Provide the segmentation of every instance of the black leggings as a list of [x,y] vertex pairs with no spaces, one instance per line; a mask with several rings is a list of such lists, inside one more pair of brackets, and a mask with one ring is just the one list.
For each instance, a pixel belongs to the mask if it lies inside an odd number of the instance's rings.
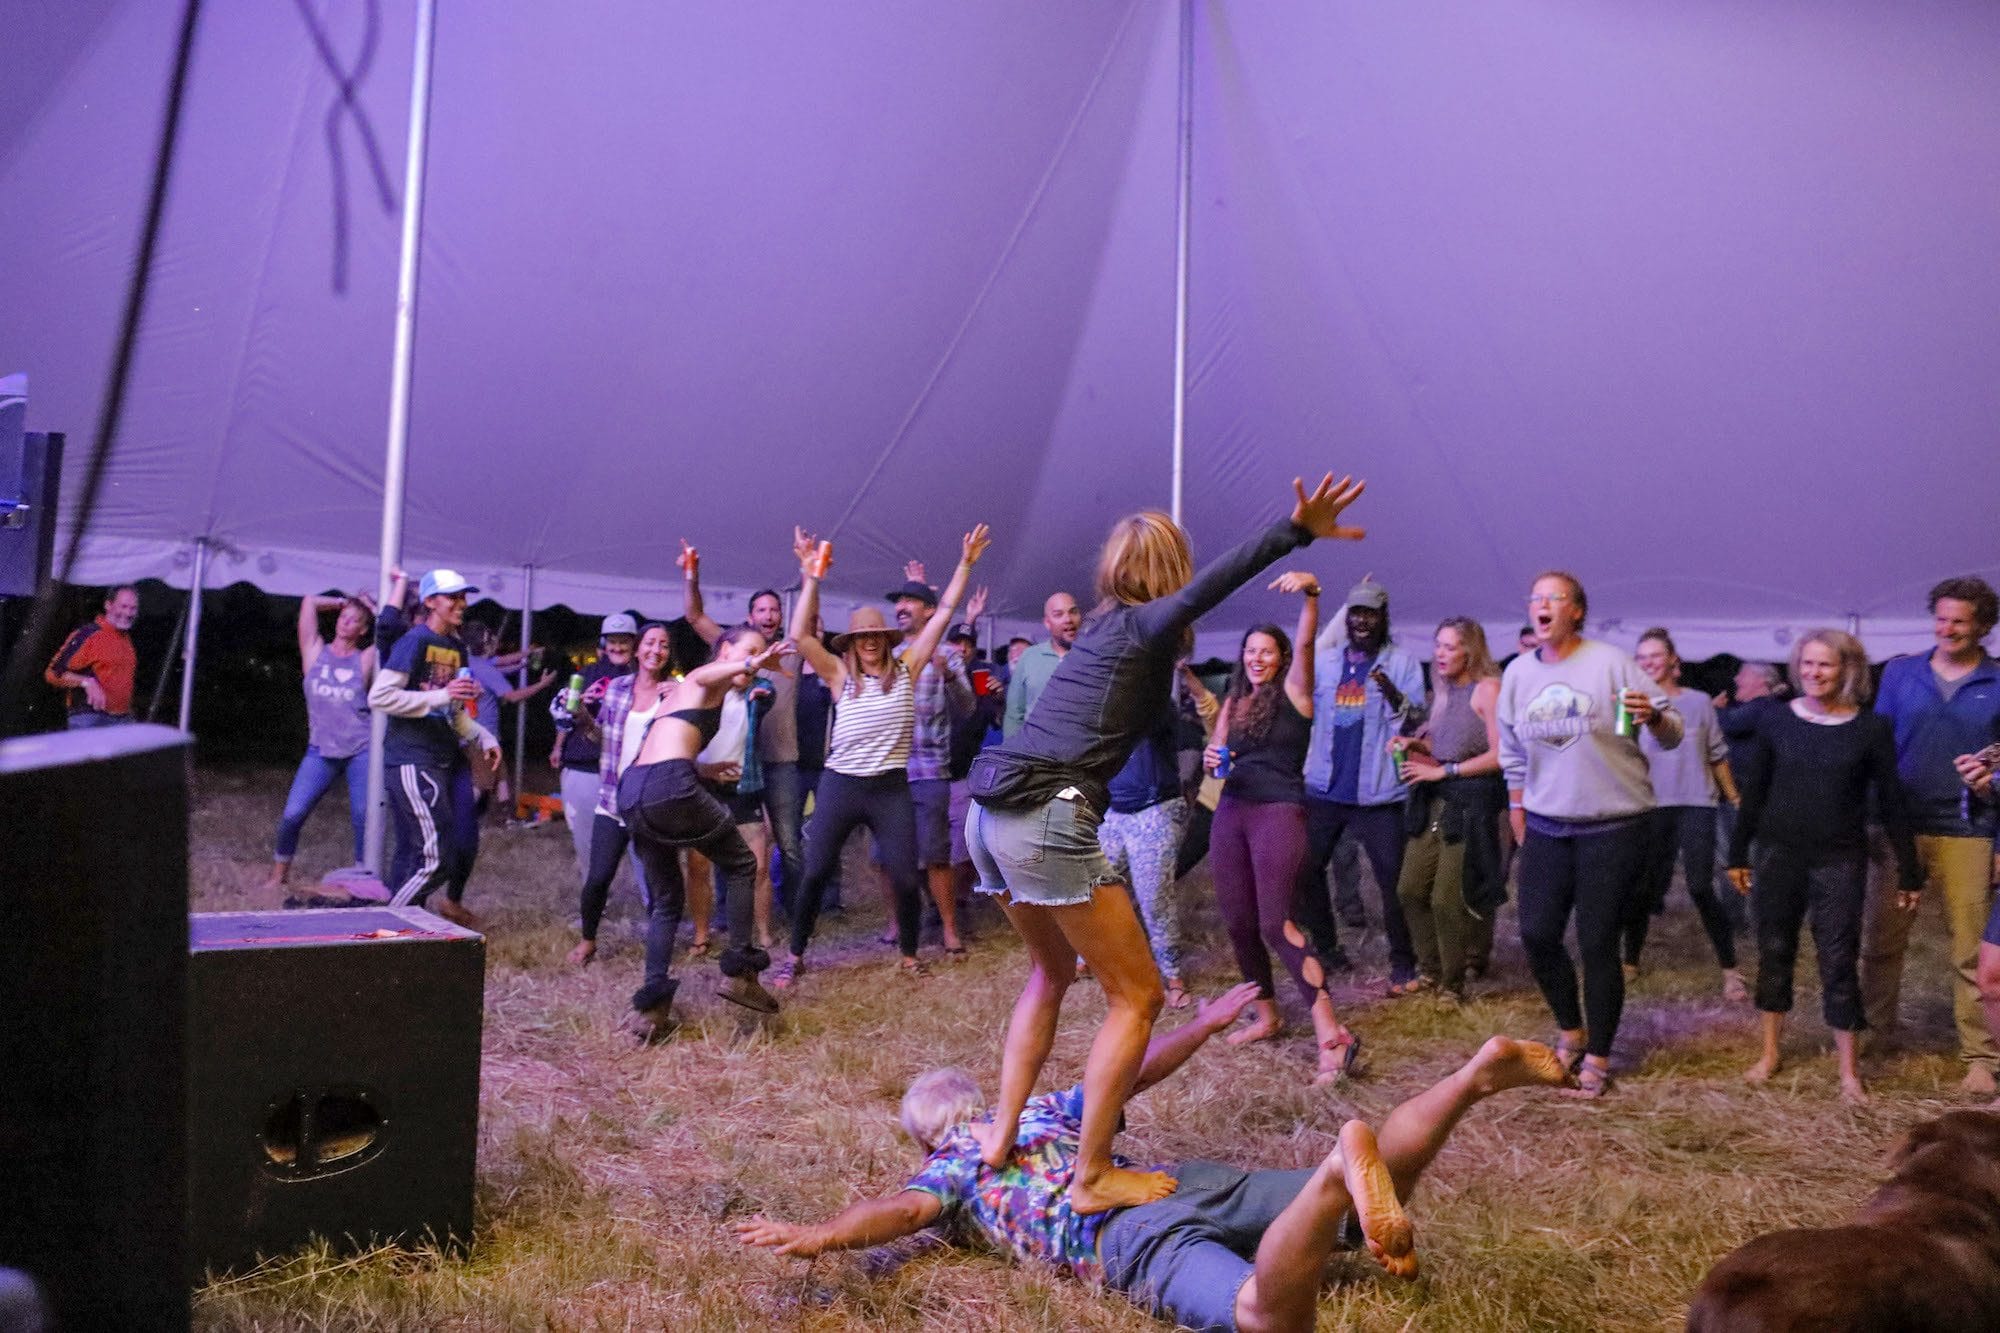
[[1764,841],[1757,845],[1753,897],[1759,958],[1755,993],[1756,1007],[1766,1013],[1786,1013],[1792,1008],[1794,971],[1802,922],[1810,922],[1815,945],[1825,1021],[1830,1029],[1857,1033],[1865,1028],[1857,968],[1869,868],[1864,850],[1828,850],[1818,853]]
[[[1609,1057],[1621,1017],[1625,991],[1619,944],[1630,901],[1641,891],[1638,881],[1646,834],[1641,820],[1578,836],[1553,837],[1531,826],[1522,850],[1518,896],[1521,939],[1535,979],[1561,1030],[1587,1029],[1587,1054]],[[1576,969],[1563,938],[1573,910],[1583,974],[1582,1006],[1579,1010]]]
[[1640,961],[1652,916],[1662,911],[1671,885],[1676,855],[1680,859],[1686,885],[1720,966],[1732,970],[1737,964],[1733,922],[1716,890],[1714,867],[1717,822],[1715,807],[1667,806],[1655,808],[1646,818],[1647,842],[1642,873],[1644,892],[1635,898],[1623,930],[1623,961],[1635,965]]
[[582,886],[580,901],[581,935],[584,940],[595,941],[606,909],[609,890],[616,877],[620,863],[632,841],[629,829],[612,817],[597,812],[593,817],[590,838],[591,857],[587,876]]
[[718,961],[724,976],[754,975],[770,965],[768,953],[754,944],[753,919],[756,860],[727,810],[702,784],[691,760],[671,760],[628,768],[618,781],[617,802],[645,871],[650,896],[644,982],[633,998],[634,1009],[649,1009],[670,1001],[678,983],[670,977],[671,955],[686,899],[679,854],[683,848],[698,851],[716,866],[726,886],[731,942]]
[[866,825],[875,839],[877,860],[890,879],[894,895],[899,947],[904,957],[916,956],[921,920],[921,898],[917,861],[914,811],[905,770],[897,770],[861,778],[827,769],[818,783],[813,814],[804,831],[805,870],[793,913],[791,951],[802,957],[813,935],[825,890],[837,877],[843,846],[854,829]]

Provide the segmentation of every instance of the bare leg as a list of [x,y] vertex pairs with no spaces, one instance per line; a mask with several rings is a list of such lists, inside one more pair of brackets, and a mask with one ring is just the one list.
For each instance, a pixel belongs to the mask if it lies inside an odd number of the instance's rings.
[[982,1159],[995,1169],[1005,1163],[1014,1148],[1019,1120],[1053,1044],[1061,1003],[1073,978],[1073,950],[1045,908],[1013,902],[1006,894],[997,899],[1028,949],[1032,970],[1011,1015],[1004,1046],[999,1098],[991,1124],[974,1124],[972,1131],[982,1144]]
[[1838,1059],[1842,1101],[1852,1105],[1865,1105],[1869,1098],[1859,1072],[1857,1034],[1851,1031],[1835,1030],[1833,1034]]
[[1762,1047],[1760,1059],[1743,1074],[1744,1081],[1753,1085],[1767,1082],[1781,1068],[1780,1039],[1784,1022],[1784,1015],[1780,1013],[1762,1012],[1760,1016]]
[[947,950],[963,948],[958,932],[956,892],[952,868],[948,866],[932,866],[925,869],[928,888],[940,916],[943,947]]
[[762,821],[736,826],[756,861],[757,866],[753,897],[753,931],[757,946],[769,951],[773,944],[772,931],[773,887],[769,872],[771,843],[767,828]]
[[688,915],[692,923],[693,935],[692,946],[698,950],[706,950],[709,945],[714,905],[712,864],[698,852],[690,850],[685,852],[685,877]]
[[1163,988],[1146,934],[1123,884],[1100,885],[1088,903],[1047,909],[1074,951],[1086,959],[1105,993],[1109,1010],[1087,1060],[1076,1172],[1069,1190],[1070,1205],[1080,1215],[1158,1200],[1176,1188],[1174,1177],[1162,1172],[1142,1172],[1113,1166],[1110,1149],[1126,1103],[1135,1085],[1155,1019],[1164,1003]]
[[274,890],[284,885],[288,880],[290,869],[290,862],[284,861],[274,861],[272,869],[263,886],[268,890]]
[[1394,1178],[1398,1199],[1410,1198],[1422,1172],[1428,1166],[1464,1113],[1473,1105],[1498,1092],[1523,1087],[1563,1088],[1572,1081],[1555,1052],[1543,1044],[1499,1036],[1489,1038],[1465,1065],[1424,1092],[1399,1105],[1388,1116],[1377,1135],[1381,1156]]

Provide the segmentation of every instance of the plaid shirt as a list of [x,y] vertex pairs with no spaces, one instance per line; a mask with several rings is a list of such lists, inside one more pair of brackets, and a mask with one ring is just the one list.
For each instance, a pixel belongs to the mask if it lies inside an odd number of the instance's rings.
[[595,812],[617,819],[617,788],[624,729],[633,705],[636,673],[609,679],[595,714],[601,734],[601,745],[599,759],[600,787]]
[[[951,764],[951,744],[954,721],[970,716],[978,702],[965,667],[957,654],[941,652],[933,657],[931,667],[916,679],[914,689],[914,726],[906,772],[911,780],[949,780]],[[896,656],[904,656],[899,646]]]

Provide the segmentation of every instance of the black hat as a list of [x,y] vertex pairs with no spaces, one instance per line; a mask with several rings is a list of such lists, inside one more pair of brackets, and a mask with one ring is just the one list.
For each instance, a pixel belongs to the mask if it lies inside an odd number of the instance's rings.
[[937,591],[921,581],[909,580],[899,587],[886,593],[885,600],[892,602],[907,598],[915,599],[924,602],[934,608],[938,605]]
[[950,628],[945,637],[945,642],[965,642],[978,646],[978,635],[971,625],[962,622]]

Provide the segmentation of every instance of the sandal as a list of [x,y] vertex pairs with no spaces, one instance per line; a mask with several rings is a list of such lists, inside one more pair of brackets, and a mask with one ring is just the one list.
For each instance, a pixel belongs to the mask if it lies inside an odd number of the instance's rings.
[[945,946],[943,951],[948,961],[955,963],[966,961],[970,955],[967,945],[961,944],[957,946]]
[[1582,1100],[1595,1100],[1603,1098],[1612,1088],[1615,1082],[1608,1068],[1583,1061],[1575,1072],[1577,1087],[1566,1091],[1565,1095]]
[[1190,1002],[1190,995],[1182,980],[1178,977],[1166,979],[1165,1008],[1177,1010],[1186,1008]]
[[798,975],[806,969],[802,958],[791,956],[775,961],[765,974],[769,988],[775,990],[787,990],[793,985]]
[[897,962],[896,969],[899,976],[905,979],[921,979],[929,976],[929,967],[919,959],[908,957],[901,957]]
[[1437,981],[1433,978],[1420,974],[1405,981],[1390,983],[1385,994],[1390,998],[1396,998],[1420,994],[1437,989]]
[[[1343,1024],[1338,1039],[1320,1043],[1322,1066],[1312,1081],[1313,1086],[1325,1086],[1344,1081],[1355,1075],[1361,1048],[1361,1039]],[[1325,1056],[1338,1051],[1332,1069],[1324,1066]]]
[[1583,1047],[1571,1044],[1567,1039],[1559,1036],[1553,1048],[1556,1056],[1566,1073],[1575,1077],[1583,1063],[1585,1054]]
[[713,940],[709,938],[704,938],[691,943],[686,953],[684,961],[691,962],[707,958],[713,947]]

